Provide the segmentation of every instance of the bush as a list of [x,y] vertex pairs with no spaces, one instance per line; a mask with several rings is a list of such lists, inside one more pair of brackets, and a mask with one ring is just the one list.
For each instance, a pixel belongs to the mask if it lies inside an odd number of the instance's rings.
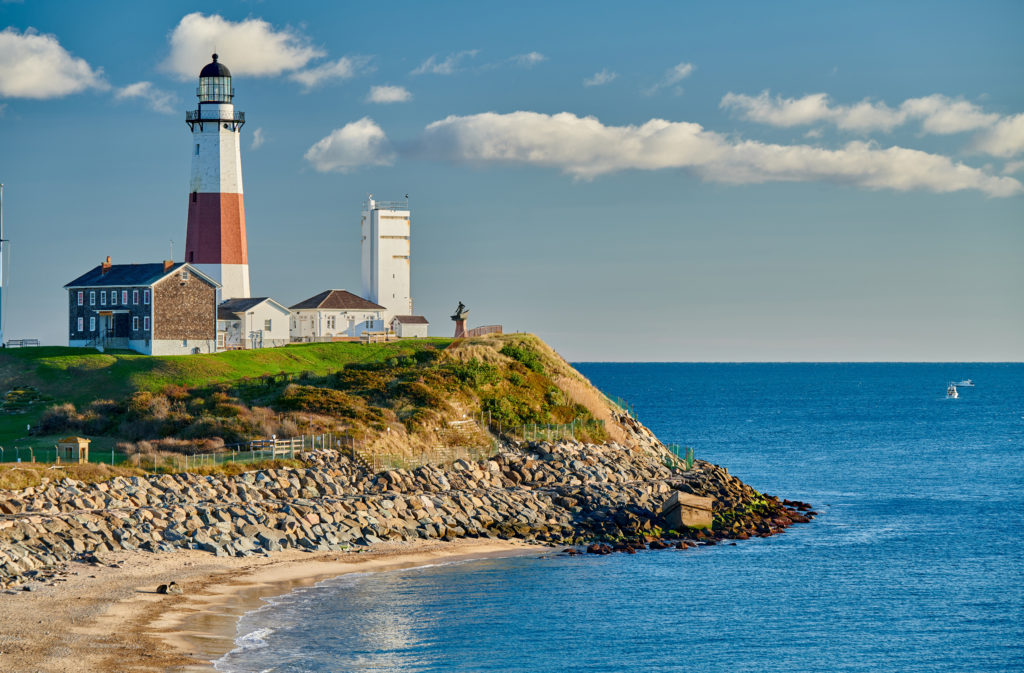
[[476,358],[473,358],[464,363],[456,363],[451,366],[453,373],[462,381],[469,384],[475,388],[484,385],[497,383],[501,378],[498,368],[493,365],[483,362]]
[[80,429],[81,419],[73,404],[69,403],[54,405],[44,411],[38,424],[40,432],[44,434],[55,434],[65,432],[75,432]]
[[540,355],[534,350],[524,345],[518,345],[510,343],[504,346],[500,351],[500,353],[517,361],[524,365],[529,370],[539,373],[543,373],[544,369]]

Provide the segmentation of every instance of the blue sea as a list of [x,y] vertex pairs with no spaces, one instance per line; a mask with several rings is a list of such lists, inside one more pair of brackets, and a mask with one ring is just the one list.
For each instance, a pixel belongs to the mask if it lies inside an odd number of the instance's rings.
[[[687,551],[653,551],[630,555],[493,559],[338,578],[276,598],[240,620],[237,648],[216,663],[222,671],[439,671],[738,672],[1024,671],[1024,364],[629,364],[581,363],[577,367],[608,395],[624,398],[663,441],[693,446],[697,457],[719,464],[759,490],[812,503],[821,516],[779,536]],[[976,382],[955,400],[946,400],[946,383],[968,378]]]

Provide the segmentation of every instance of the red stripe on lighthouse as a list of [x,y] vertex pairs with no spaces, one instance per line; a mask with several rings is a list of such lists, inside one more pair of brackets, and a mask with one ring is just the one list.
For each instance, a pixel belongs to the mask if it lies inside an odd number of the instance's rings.
[[190,196],[189,202],[185,257],[186,262],[198,264],[247,264],[247,250],[243,194],[221,193],[195,193]]

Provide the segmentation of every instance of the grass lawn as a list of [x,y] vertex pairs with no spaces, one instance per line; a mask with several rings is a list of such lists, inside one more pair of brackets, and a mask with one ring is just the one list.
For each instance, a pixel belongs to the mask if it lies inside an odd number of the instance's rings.
[[20,440],[35,445],[50,438],[26,437],[26,425],[34,424],[50,403],[69,402],[81,407],[97,399],[121,400],[140,390],[158,392],[169,386],[200,387],[281,373],[296,374],[307,372],[320,376],[335,372],[349,363],[381,362],[410,355],[428,348],[446,348],[453,340],[441,338],[425,338],[378,344],[367,344],[347,342],[292,345],[279,348],[180,356],[146,356],[127,351],[101,353],[93,349],[58,347],[0,349],[0,394],[17,387],[30,386],[51,400],[46,403],[36,403],[19,412],[0,414],[0,446],[12,445]]

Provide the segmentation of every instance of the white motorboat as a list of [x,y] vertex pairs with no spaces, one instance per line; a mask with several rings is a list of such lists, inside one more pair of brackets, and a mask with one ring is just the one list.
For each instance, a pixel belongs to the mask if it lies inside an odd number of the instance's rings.
[[958,396],[957,385],[951,382],[947,388],[947,399],[957,399],[959,395]]
[[974,383],[971,379],[968,379],[957,382],[955,385],[958,387],[974,387]]

